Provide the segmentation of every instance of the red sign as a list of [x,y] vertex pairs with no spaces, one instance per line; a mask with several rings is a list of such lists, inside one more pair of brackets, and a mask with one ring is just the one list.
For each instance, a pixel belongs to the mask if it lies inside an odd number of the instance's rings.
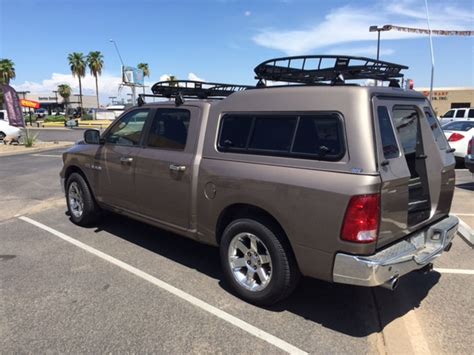
[[23,99],[20,99],[20,105],[24,107],[34,108],[35,109],[40,108],[40,103],[35,101]]

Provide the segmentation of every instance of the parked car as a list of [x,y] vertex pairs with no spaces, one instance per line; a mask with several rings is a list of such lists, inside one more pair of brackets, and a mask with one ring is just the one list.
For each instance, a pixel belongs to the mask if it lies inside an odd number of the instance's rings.
[[472,173],[474,173],[474,135],[469,141],[467,151],[467,153],[465,157],[465,167]]
[[8,121],[8,114],[6,110],[0,110],[0,120],[3,120]]
[[453,121],[464,120],[474,120],[474,108],[458,108],[456,109],[452,109],[448,111],[443,115],[441,117],[441,124],[445,124]]
[[464,160],[467,150],[468,143],[474,134],[474,120],[472,121],[456,121],[448,123],[442,126],[445,135],[451,147],[451,148],[455,149],[454,154],[457,160]]
[[40,108],[35,110],[35,114],[37,118],[44,118],[48,115],[48,111],[47,110],[43,108]]
[[[433,260],[449,249],[457,230],[458,218],[449,215],[455,180],[455,159],[428,101],[421,93],[396,87],[346,85],[340,75],[353,79],[384,79],[397,83],[390,75],[407,67],[359,57],[356,71],[351,64],[354,57],[333,57],[334,67],[321,67],[321,56],[308,56],[303,63],[318,59],[322,70],[291,67],[291,57],[267,61],[254,68],[260,83],[255,87],[185,81],[171,87],[169,82],[158,82],[152,88],[154,95],[175,100],[144,104],[127,110],[101,134],[98,130],[85,130],[84,139],[64,153],[60,175],[71,221],[79,225],[89,225],[100,219],[100,209],[106,209],[205,243],[219,247],[223,273],[229,286],[238,296],[251,303],[265,305],[275,303],[289,295],[302,275],[327,281],[369,287],[381,285],[393,290],[402,276],[414,270],[431,271]],[[265,79],[299,84],[266,87]],[[367,67],[360,71],[360,62]]]
[[20,128],[12,126],[6,120],[0,119],[0,140],[3,141],[3,139],[7,136],[12,136],[18,139],[21,136],[21,132]]

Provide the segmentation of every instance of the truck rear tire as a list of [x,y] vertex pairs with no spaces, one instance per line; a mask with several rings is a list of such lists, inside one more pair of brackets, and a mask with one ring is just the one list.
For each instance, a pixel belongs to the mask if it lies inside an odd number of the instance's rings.
[[270,223],[245,218],[232,221],[224,230],[220,245],[220,257],[225,277],[232,290],[241,298],[250,303],[262,306],[268,306],[278,302],[289,296],[294,289],[299,279],[300,275],[295,259],[285,236]]
[[69,215],[73,223],[82,226],[88,226],[97,220],[99,216],[100,210],[93,197],[91,191],[84,178],[79,173],[73,173],[67,178],[66,189],[66,198]]

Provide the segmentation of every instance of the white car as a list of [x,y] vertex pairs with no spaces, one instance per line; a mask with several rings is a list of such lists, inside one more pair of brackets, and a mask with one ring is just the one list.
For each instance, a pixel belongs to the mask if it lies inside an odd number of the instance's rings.
[[467,119],[462,121],[454,121],[443,125],[442,128],[447,139],[451,147],[455,149],[454,155],[456,159],[460,159],[464,160],[465,155],[467,154],[468,144],[474,134],[474,120],[468,121]]
[[21,135],[21,131],[19,128],[9,125],[8,121],[1,119],[0,120],[0,140],[4,141],[2,140],[7,136],[13,136],[19,138]]

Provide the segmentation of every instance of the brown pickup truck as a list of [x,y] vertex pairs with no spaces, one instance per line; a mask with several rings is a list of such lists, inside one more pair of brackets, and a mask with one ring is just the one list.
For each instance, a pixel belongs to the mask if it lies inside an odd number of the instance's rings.
[[[254,87],[184,81],[180,82],[159,82],[153,86],[154,97],[165,97],[162,102],[144,103],[148,95],[142,95],[139,105],[125,112],[102,134],[95,130],[86,130],[84,139],[64,154],[61,176],[71,220],[78,225],[87,225],[100,218],[100,209],[107,209],[219,248],[224,274],[231,288],[243,299],[259,305],[275,303],[290,294],[301,275],[328,281],[363,286],[383,286],[394,290],[400,277],[414,270],[430,268],[434,259],[449,248],[457,230],[458,220],[449,214],[454,188],[454,157],[427,99],[417,92],[400,88],[397,79],[403,66],[364,58],[316,56],[305,56],[297,67],[291,64],[296,58],[281,58],[261,63],[255,70],[259,83]],[[364,78],[390,81],[390,86],[362,86],[346,83],[351,79]],[[265,86],[267,80],[287,81],[293,85]],[[331,67],[323,67],[321,62],[329,58],[336,62]],[[320,61],[316,69],[308,69],[309,60]]]

